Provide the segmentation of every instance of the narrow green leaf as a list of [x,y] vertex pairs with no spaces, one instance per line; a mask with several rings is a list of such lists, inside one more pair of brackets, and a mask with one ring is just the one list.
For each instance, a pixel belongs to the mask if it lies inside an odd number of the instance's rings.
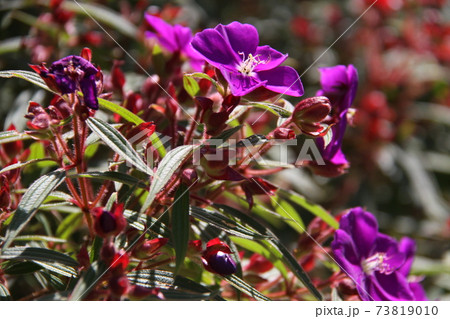
[[52,162],[52,163],[56,162],[56,160],[49,158],[36,158],[38,159],[33,159],[26,162],[20,162],[4,167],[1,171],[0,169],[0,174],[2,174],[8,171],[13,170],[19,168],[25,167],[25,166],[40,162]]
[[337,230],[339,228],[339,224],[333,216],[321,206],[310,202],[303,196],[292,191],[288,190],[279,189],[277,192],[280,196],[285,198],[302,207],[307,211],[320,218],[329,225]]
[[292,112],[289,111],[284,108],[274,104],[269,103],[257,102],[252,102],[248,105],[266,110],[272,113],[273,114],[283,118],[287,118],[291,116]]
[[215,211],[197,207],[193,206],[190,211],[192,216],[195,218],[203,221],[218,228],[231,235],[249,239],[261,239],[266,238],[266,236],[245,227],[244,227],[235,221]]
[[267,241],[275,248],[277,249],[279,253],[282,257],[284,263],[305,286],[313,295],[313,296],[319,300],[323,299],[320,293],[311,281],[309,277],[293,255],[291,253],[277,237],[276,235],[254,218],[247,215],[232,207],[226,205],[220,204],[214,204],[214,206],[223,210],[227,213],[239,219],[243,223],[248,225],[262,234],[267,235],[268,237]]
[[85,15],[90,18],[94,21],[96,21],[113,29],[132,39],[135,39],[137,35],[137,28],[135,25],[113,10],[105,6],[83,2],[64,1],[62,4],[62,7],[70,12],[76,12],[74,13]]
[[223,276],[223,278],[238,290],[259,301],[270,301],[271,299],[267,297],[254,288],[238,277],[234,275],[229,275],[231,276]]
[[135,185],[142,188],[146,188],[146,184],[142,181],[128,174],[123,173],[115,171],[106,171],[102,172],[85,172],[87,173],[69,175],[66,177],[73,178],[78,178],[80,177],[85,178],[89,178],[103,180],[108,180],[117,182],[134,186]]
[[142,119],[130,111],[123,107],[117,104],[107,100],[100,98],[98,98],[99,105],[101,109],[110,111],[114,113],[119,115],[126,120],[135,124],[138,125],[145,122]]
[[176,269],[175,273],[179,273],[178,272],[184,261],[187,252],[189,236],[189,191],[188,187],[181,183],[175,194],[174,203],[172,209],[172,236],[174,244],[176,259]]
[[171,232],[169,228],[159,219],[154,218],[134,211],[128,210],[124,210],[124,216],[127,220],[130,226],[141,231],[149,230],[160,236],[168,238],[171,236]]
[[160,163],[157,170],[154,174],[152,182],[150,186],[149,192],[141,209],[140,212],[143,213],[150,207],[154,200],[158,192],[162,190],[174,173],[197,146],[191,145],[184,145],[176,148],[167,153],[167,154]]
[[95,132],[109,147],[117,153],[135,166],[140,170],[148,174],[149,175],[153,175],[153,172],[151,168],[147,166],[138,153],[134,150],[132,146],[123,135],[109,124],[101,120],[92,117],[87,120],[87,123],[91,130]]
[[41,177],[32,184],[23,196],[13,216],[13,218],[7,229],[3,249],[7,248],[14,239],[30,220],[34,215],[47,196],[65,179],[65,170],[56,170]]
[[58,226],[56,231],[56,235],[61,238],[63,239],[67,239],[78,227],[82,222],[82,218],[83,216],[81,212],[79,213],[74,213],[67,216]]
[[215,87],[219,94],[223,95],[223,89],[221,85],[216,81],[209,76],[207,74],[198,72],[199,73],[195,73],[187,74],[184,76],[200,78],[205,79],[211,82]]
[[18,236],[13,240],[16,241],[39,241],[48,242],[61,243],[65,243],[66,241],[65,239],[61,239],[61,238],[47,236],[35,235],[26,235],[22,236]]
[[[1,144],[18,141],[21,140],[26,140],[31,139],[31,136],[27,135],[29,134],[22,133],[15,131],[2,131],[4,132],[0,132],[0,144]],[[1,70],[0,72],[1,74]]]
[[189,76],[185,75],[183,77],[183,86],[187,93],[192,97],[194,97],[199,93],[200,89],[199,85],[195,79]]
[[95,236],[93,243],[91,247],[90,254],[89,253],[90,262],[92,263],[98,260],[99,260],[101,249],[102,246],[104,241],[103,238],[99,237],[100,236]]
[[74,268],[69,266],[59,264],[40,261],[34,260],[33,262],[42,267],[48,270],[66,277],[75,277],[78,275]]
[[67,255],[60,252],[44,248],[36,247],[14,247],[12,248],[7,248],[2,251],[0,258],[7,259],[13,259],[35,261],[40,261],[47,262],[58,263],[69,266],[78,266],[77,261]]
[[78,301],[83,300],[83,298],[87,296],[91,289],[94,288],[97,283],[106,270],[107,269],[106,265],[102,262],[97,261],[92,263],[90,268],[85,272],[83,274],[78,281],[71,294],[68,299],[72,301]]
[[23,79],[36,85],[50,92],[54,93],[56,93],[51,90],[37,73],[28,71],[20,70],[7,70],[3,71],[0,71],[0,77],[5,78],[13,78],[11,77],[19,78]]
[[2,284],[0,282],[0,301],[6,301],[11,299],[10,293],[8,289]]
[[30,261],[9,260],[2,264],[2,269],[5,274],[12,275],[20,275],[29,274],[37,271],[42,269],[42,267],[31,261]]
[[285,222],[289,225],[300,234],[305,231],[305,226],[300,216],[293,206],[286,201],[282,199],[277,196],[271,196],[270,198],[272,205],[277,213],[285,218]]
[[218,135],[206,141],[205,144],[210,144],[215,146],[218,147],[222,145],[224,143],[232,136],[242,128],[242,125],[240,125],[226,130],[221,133]]

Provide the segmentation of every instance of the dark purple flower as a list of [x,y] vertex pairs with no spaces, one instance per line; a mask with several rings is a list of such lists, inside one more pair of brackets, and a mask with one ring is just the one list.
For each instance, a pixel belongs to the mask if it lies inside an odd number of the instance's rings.
[[325,164],[323,167],[319,166],[312,167],[316,173],[326,176],[334,176],[342,174],[349,165],[347,160],[341,149],[343,139],[347,124],[347,113],[352,104],[356,94],[358,83],[358,76],[356,68],[352,65],[347,66],[341,65],[318,69],[321,73],[321,85],[322,89],[317,92],[316,96],[326,96],[330,101],[332,108],[332,119],[333,125],[331,129],[331,140],[327,143],[325,137],[316,139],[316,143],[320,151]]
[[352,209],[340,219],[340,226],[331,245],[337,263],[355,282],[359,294],[362,300],[373,300],[377,301],[394,300],[415,300],[424,296],[420,296],[414,292],[415,287],[407,280],[412,260],[414,242],[410,239],[403,239],[400,244],[392,238],[378,232],[378,225],[375,216],[359,207]]
[[150,31],[146,31],[145,35],[149,38],[156,38],[161,46],[172,53],[182,53],[188,58],[193,69],[197,70],[201,70],[204,60],[196,51],[194,51],[190,45],[192,38],[192,33],[190,28],[179,25],[171,25],[159,17],[146,13],[145,18],[148,23],[155,32]]
[[236,272],[236,265],[235,261],[231,258],[231,251],[228,245],[224,243],[217,238],[216,238],[209,241],[205,250],[202,255],[202,262],[206,270],[215,273],[225,276],[226,275],[230,275]]
[[101,207],[93,208],[94,222],[94,228],[98,236],[102,237],[115,236],[119,234],[126,226],[126,221],[123,215],[123,211],[124,205],[114,203],[110,212]]
[[89,107],[95,110],[99,108],[97,97],[98,93],[97,91],[96,76],[99,71],[94,65],[87,60],[79,56],[71,55],[54,62],[48,70],[44,65],[30,65],[43,79],[50,88],[63,94],[75,93],[78,89],[83,93],[84,103]]
[[242,24],[238,22],[233,22],[227,25],[220,24],[213,29],[207,29],[201,32],[197,33],[192,41],[192,45],[210,64],[219,69],[230,86],[231,92],[234,96],[243,96],[259,88],[265,88],[273,92],[294,96],[301,96],[304,92],[303,87],[298,74],[294,69],[288,66],[278,66],[286,60],[287,56],[275,50],[268,46],[258,46],[259,42],[259,36],[255,27],[248,24]]

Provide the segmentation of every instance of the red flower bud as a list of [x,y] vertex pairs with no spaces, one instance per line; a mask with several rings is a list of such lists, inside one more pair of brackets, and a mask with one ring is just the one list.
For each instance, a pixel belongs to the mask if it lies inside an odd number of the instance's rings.
[[314,97],[308,98],[298,103],[295,108],[292,115],[292,120],[303,133],[316,137],[326,133],[328,126],[321,123],[327,117],[331,110],[331,106],[329,100],[323,96]]
[[[23,142],[20,140],[16,141],[2,144],[3,149],[8,157],[11,159],[15,158],[17,154],[18,154],[22,151],[23,147]],[[13,125],[15,124],[11,124],[8,128],[7,130],[10,131],[17,131],[15,126]]]
[[123,274],[118,276],[113,276],[109,281],[109,287],[111,292],[114,296],[119,297],[126,294],[129,289],[129,281],[127,276]]
[[120,67],[123,63],[123,61],[118,61],[116,59],[113,63],[113,66],[111,72],[111,81],[114,89],[120,92],[123,92],[123,87],[125,83],[125,76]]
[[137,145],[143,141],[144,140],[150,137],[155,131],[156,125],[152,122],[145,122],[136,126],[129,131],[126,135],[129,142],[133,144],[133,145]]
[[230,275],[236,272],[236,265],[235,261],[231,257],[231,251],[228,245],[222,242],[217,238],[216,238],[209,241],[205,250],[202,255],[202,261],[204,266],[206,270],[223,276]]
[[93,209],[94,218],[95,218],[94,224],[94,228],[97,234],[102,237],[115,236],[121,232],[126,226],[126,221],[123,215],[123,204],[117,204],[115,203],[112,208],[111,212],[99,207]]
[[10,195],[10,191],[9,186],[7,183],[0,188],[0,209],[5,209],[5,210],[9,208],[11,202]]
[[195,184],[198,180],[198,175],[195,169],[191,168],[186,168],[188,169],[184,169],[181,176],[182,183],[188,186],[191,186]]
[[286,128],[277,128],[273,133],[273,137],[276,139],[295,139],[296,137],[294,130]]
[[152,258],[158,251],[162,247],[168,242],[168,238],[157,238],[149,240],[144,240],[137,244],[135,248],[133,249],[132,254],[133,257],[143,260]]

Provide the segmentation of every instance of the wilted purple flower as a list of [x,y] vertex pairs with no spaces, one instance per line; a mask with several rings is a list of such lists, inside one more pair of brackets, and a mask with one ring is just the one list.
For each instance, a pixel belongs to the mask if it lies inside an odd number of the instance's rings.
[[294,69],[288,66],[278,66],[286,60],[287,55],[281,53],[268,46],[258,46],[259,42],[259,36],[255,27],[248,24],[242,24],[238,22],[233,22],[225,26],[220,24],[213,29],[207,29],[201,32],[197,33],[192,41],[192,45],[210,64],[219,69],[226,80],[230,84],[231,93],[236,96],[243,96],[253,91],[258,88],[265,88],[273,92],[294,96],[301,96],[304,92],[303,87],[298,74]]
[[228,245],[216,238],[209,241],[205,250],[202,255],[202,262],[206,270],[215,273],[225,276],[226,275],[230,275],[236,272],[236,262],[232,259],[231,254],[232,253]]
[[155,32],[150,31],[146,31],[145,35],[149,38],[156,38],[161,46],[172,53],[182,53],[188,58],[193,69],[197,70],[201,70],[204,60],[196,51],[194,51],[190,45],[192,38],[192,33],[190,28],[179,25],[171,25],[159,17],[146,13],[145,18],[148,23]]
[[405,238],[399,243],[387,235],[379,233],[377,221],[373,215],[359,207],[352,209],[340,219],[340,226],[331,245],[336,260],[340,267],[355,281],[358,292],[362,300],[373,300],[377,301],[394,300],[417,300],[425,298],[424,294],[415,293],[417,283],[408,283],[408,276],[413,256],[414,243],[410,238]]
[[332,107],[333,125],[331,129],[332,139],[327,145],[325,138],[317,138],[316,142],[326,166],[314,166],[313,168],[316,173],[327,176],[334,176],[342,174],[349,164],[341,149],[343,138],[347,125],[347,113],[352,104],[355,97],[358,84],[358,76],[356,68],[352,65],[347,66],[341,65],[318,69],[321,73],[321,85],[322,89],[317,92],[316,96],[326,96],[330,101]]
[[89,107],[95,110],[99,108],[97,97],[98,96],[96,81],[96,76],[99,71],[94,65],[87,60],[79,56],[72,55],[61,59],[52,63],[51,67],[48,69],[43,65],[30,65],[42,78],[50,88],[63,94],[75,93],[78,89],[83,93],[84,103]]

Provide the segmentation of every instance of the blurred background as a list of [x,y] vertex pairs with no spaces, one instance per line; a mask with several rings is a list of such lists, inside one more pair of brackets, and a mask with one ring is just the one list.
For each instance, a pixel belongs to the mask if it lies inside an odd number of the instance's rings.
[[[319,68],[339,64],[354,64],[359,74],[359,89],[354,105],[356,111],[353,126],[346,131],[343,150],[352,165],[347,174],[333,179],[318,177],[303,169],[291,169],[278,174],[275,183],[292,188],[336,214],[350,207],[363,206],[377,216],[382,231],[396,237],[409,236],[416,240],[418,249],[413,271],[420,275],[427,275],[424,284],[430,299],[450,300],[450,71],[450,6],[447,0],[342,0],[337,1],[241,0],[214,1],[208,0],[152,1],[78,1],[48,1],[0,0],[0,70],[31,70],[28,65],[53,61],[70,54],[78,54],[85,45],[92,49],[95,62],[107,75],[116,59],[124,61],[121,67],[127,76],[127,86],[145,76],[140,68],[119,46],[126,50],[151,74],[152,67],[143,34],[147,27],[143,20],[143,12],[160,13],[168,22],[186,24],[195,32],[204,28],[236,21],[253,24],[259,31],[261,42],[290,55],[286,63],[298,70],[305,88],[305,97],[314,96],[319,86]],[[20,132],[25,129],[25,115],[29,100],[41,102],[48,98],[45,92],[24,81],[0,79],[0,129],[6,130],[12,122]],[[289,99],[295,105],[300,99]]]

